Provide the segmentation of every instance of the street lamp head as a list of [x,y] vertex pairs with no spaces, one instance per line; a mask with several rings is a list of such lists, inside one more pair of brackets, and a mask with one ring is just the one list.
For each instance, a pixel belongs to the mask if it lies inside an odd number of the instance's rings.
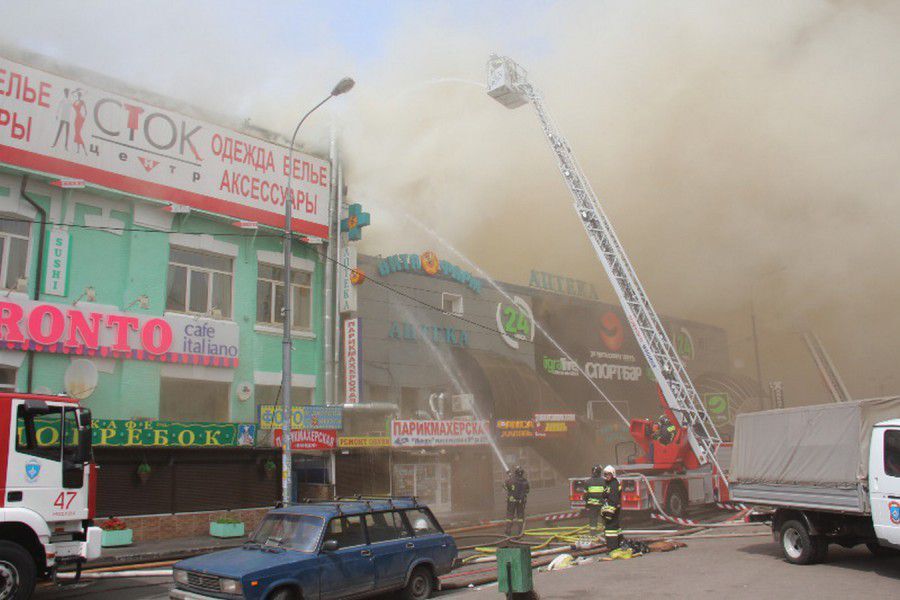
[[355,82],[352,78],[346,77],[338,82],[333,89],[330,96],[337,96],[345,93],[351,90],[355,84]]

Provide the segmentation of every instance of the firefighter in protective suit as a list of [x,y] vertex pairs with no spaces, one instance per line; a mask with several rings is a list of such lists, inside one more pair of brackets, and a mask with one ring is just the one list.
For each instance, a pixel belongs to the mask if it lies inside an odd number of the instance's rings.
[[597,531],[598,522],[606,494],[606,482],[602,475],[602,467],[598,465],[593,467],[591,478],[586,481],[584,485],[584,495],[586,508],[590,521],[590,527],[592,534]]
[[525,475],[525,470],[520,465],[511,470],[504,486],[507,497],[506,530],[506,535],[512,535],[513,521],[516,520],[520,522],[518,533],[520,536],[524,529],[525,515],[525,508],[528,494],[530,490],[530,486]]
[[604,534],[608,550],[612,551],[618,548],[621,542],[621,526],[620,522],[621,502],[621,491],[619,482],[616,476],[615,468],[608,464],[603,470],[602,474],[605,485],[605,492],[600,510],[605,526]]

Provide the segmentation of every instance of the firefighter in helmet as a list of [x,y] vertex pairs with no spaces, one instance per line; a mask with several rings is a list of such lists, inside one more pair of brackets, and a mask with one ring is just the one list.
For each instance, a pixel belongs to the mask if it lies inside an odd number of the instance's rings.
[[528,494],[530,490],[530,486],[525,474],[524,467],[517,466],[508,472],[508,477],[504,485],[507,498],[506,527],[506,535],[512,535],[513,523],[515,519],[520,522],[518,533],[520,536],[524,529],[525,509]]
[[654,427],[655,438],[663,445],[667,445],[673,442],[676,432],[676,427],[670,420],[667,415],[663,414],[658,418],[657,423],[658,427]]
[[592,476],[584,483],[584,495],[586,508],[590,521],[590,528],[592,533],[596,532],[601,511],[606,493],[606,483],[602,475],[604,471],[600,465],[595,465],[592,470]]
[[600,512],[603,518],[605,529],[604,534],[608,550],[612,551],[618,548],[621,542],[621,526],[620,522],[621,502],[621,490],[619,482],[616,476],[616,469],[611,465],[607,465],[602,472],[602,476],[605,486],[605,491]]

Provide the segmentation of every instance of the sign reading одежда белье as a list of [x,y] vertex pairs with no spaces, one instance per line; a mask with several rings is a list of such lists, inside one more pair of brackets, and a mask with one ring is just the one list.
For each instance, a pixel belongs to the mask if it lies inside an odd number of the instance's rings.
[[276,227],[283,227],[285,198],[293,198],[293,231],[323,238],[328,237],[328,202],[330,187],[330,166],[327,161],[296,151],[291,159],[287,148],[143,102],[0,58],[0,163],[84,181],[87,186],[98,186]]

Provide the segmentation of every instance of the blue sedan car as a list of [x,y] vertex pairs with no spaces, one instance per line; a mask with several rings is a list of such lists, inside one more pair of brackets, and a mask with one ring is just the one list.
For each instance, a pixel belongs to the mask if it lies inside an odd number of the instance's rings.
[[378,499],[308,503],[275,509],[267,514],[249,541],[241,547],[186,559],[173,566],[174,587],[169,598],[181,600],[220,599],[277,600],[325,600],[367,597],[390,591],[399,591],[405,600],[425,600],[436,589],[438,576],[450,571],[458,552],[453,538],[445,534],[428,508],[410,499]]

